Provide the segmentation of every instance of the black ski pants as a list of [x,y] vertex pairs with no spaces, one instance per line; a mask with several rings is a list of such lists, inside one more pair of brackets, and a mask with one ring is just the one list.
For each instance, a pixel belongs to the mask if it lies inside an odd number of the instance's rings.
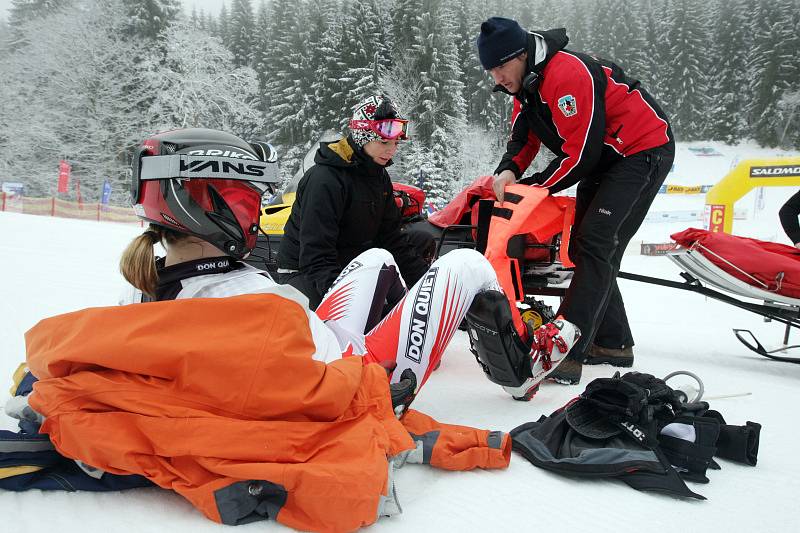
[[576,196],[576,214],[569,249],[569,256],[575,264],[575,271],[568,290],[558,312],[581,329],[582,337],[569,356],[581,358],[593,341],[600,346],[610,348],[632,346],[634,342],[621,294],[616,280],[625,248],[642,223],[660,187],[671,168],[675,152],[674,142],[627,157],[613,164],[606,170],[579,183]]

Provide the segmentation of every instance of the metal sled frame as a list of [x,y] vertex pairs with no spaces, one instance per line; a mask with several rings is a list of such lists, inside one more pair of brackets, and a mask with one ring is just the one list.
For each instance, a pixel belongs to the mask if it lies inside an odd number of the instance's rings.
[[[784,346],[775,350],[766,350],[751,331],[744,329],[732,329],[738,340],[751,350],[767,358],[785,362],[800,363],[800,358],[775,355],[777,352],[800,347],[787,345],[791,328],[800,328],[800,299],[789,297],[751,285],[729,274],[704,257],[699,250],[716,256],[712,251],[696,243],[692,248],[678,250],[667,255],[682,271],[683,283],[623,272],[619,273],[618,278],[627,279],[695,292],[762,316],[767,321],[775,320],[786,326],[783,342]],[[753,280],[757,285],[765,285],[723,258],[720,258],[732,267]],[[725,293],[730,293],[742,298],[760,301],[761,303],[742,300]]]
[[[701,254],[700,249],[709,254],[717,254],[697,243],[694,247],[671,252],[668,256],[681,270],[682,282],[619,271],[618,277],[625,279],[693,292],[762,316],[767,321],[776,321],[786,325],[782,348],[768,351],[750,330],[733,328],[734,334],[746,347],[762,356],[778,361],[800,363],[800,358],[776,355],[777,352],[800,347],[788,345],[791,328],[800,328],[800,299],[792,298],[748,284],[732,276],[712,263]],[[525,263],[522,269],[523,289],[526,295],[564,297],[567,289],[564,285],[555,286],[547,276],[549,271],[559,271],[561,266],[557,259],[560,242],[557,238],[551,245],[526,245],[532,247],[550,249],[551,263]],[[481,226],[458,225],[445,228],[438,240],[436,258],[440,255],[443,246],[451,245],[475,247],[481,252],[485,245],[481,246]],[[461,240],[451,241],[447,238],[449,232],[457,229],[478,230],[478,243],[473,243]],[[719,258],[752,280],[754,284],[764,286],[761,282],[725,259]]]

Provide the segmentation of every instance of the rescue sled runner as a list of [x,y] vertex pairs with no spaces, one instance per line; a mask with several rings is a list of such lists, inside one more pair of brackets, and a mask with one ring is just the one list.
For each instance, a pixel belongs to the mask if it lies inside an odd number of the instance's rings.
[[736,338],[750,349],[762,356],[785,362],[800,363],[800,358],[779,355],[800,347],[800,345],[788,345],[791,328],[800,328],[800,251],[789,246],[721,233],[714,233],[704,230],[691,228],[671,236],[680,247],[667,255],[682,271],[683,284],[621,272],[619,277],[693,291],[762,316],[767,321],[775,321],[785,325],[782,346],[771,350],[766,349],[750,330],[733,328]]

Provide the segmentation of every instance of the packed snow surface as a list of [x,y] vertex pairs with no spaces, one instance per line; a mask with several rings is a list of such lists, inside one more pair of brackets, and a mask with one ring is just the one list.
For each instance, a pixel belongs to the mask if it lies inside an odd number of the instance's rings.
[[[750,467],[721,460],[722,471],[708,471],[709,485],[689,484],[691,489],[707,497],[708,501],[687,501],[652,493],[639,493],[620,482],[607,479],[572,479],[538,469],[515,453],[507,471],[447,472],[410,464],[398,472],[397,484],[403,515],[381,519],[370,531],[595,531],[638,532],[662,525],[671,531],[732,532],[738,531],[797,532],[800,515],[795,500],[800,491],[799,430],[796,424],[800,365],[769,361],[745,349],[730,332],[733,327],[749,328],[769,346],[777,346],[783,338],[783,327],[737,308],[688,292],[619,280],[637,344],[634,369],[662,376],[676,370],[690,370],[704,379],[707,399],[732,425],[753,421],[763,424],[758,466]],[[7,399],[11,373],[24,358],[24,332],[44,317],[92,306],[115,305],[123,282],[116,266],[121,250],[142,228],[135,226],[0,213],[0,385],[0,403]],[[110,532],[186,532],[221,531],[225,527],[209,521],[177,494],[152,488],[110,493],[0,492],[0,509],[5,531],[17,533],[47,531],[65,533]],[[515,402],[483,376],[468,349],[467,336],[459,330],[438,369],[416,400],[414,407],[446,422],[506,431],[550,413],[581,392],[590,379],[609,376],[616,370],[609,366],[585,367],[581,386],[543,385],[531,403]],[[747,146],[734,155],[730,147],[713,145],[723,156],[697,156],[682,144],[669,184],[714,184],[728,171],[735,157],[773,155]],[[793,191],[788,188],[766,189],[762,199],[750,194],[736,206],[747,209],[747,218],[734,222],[734,233],[787,243],[777,220],[777,209]],[[678,268],[665,257],[647,257],[631,253],[622,262],[625,271],[680,281]],[[669,234],[701,222],[646,223],[633,241],[666,242]],[[659,195],[652,211],[703,209],[703,196]],[[241,531],[286,530],[274,522],[238,526]],[[15,421],[0,415],[0,428],[14,429]],[[794,332],[789,342],[800,343],[800,334]]]

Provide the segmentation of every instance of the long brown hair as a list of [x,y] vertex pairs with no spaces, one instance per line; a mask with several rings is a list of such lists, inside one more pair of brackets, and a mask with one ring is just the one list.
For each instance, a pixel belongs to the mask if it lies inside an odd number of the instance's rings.
[[152,224],[150,224],[145,232],[133,239],[125,249],[122,254],[119,265],[121,274],[129,283],[149,296],[155,299],[158,280],[155,260],[154,245],[160,242],[174,243],[186,237],[186,235]]

